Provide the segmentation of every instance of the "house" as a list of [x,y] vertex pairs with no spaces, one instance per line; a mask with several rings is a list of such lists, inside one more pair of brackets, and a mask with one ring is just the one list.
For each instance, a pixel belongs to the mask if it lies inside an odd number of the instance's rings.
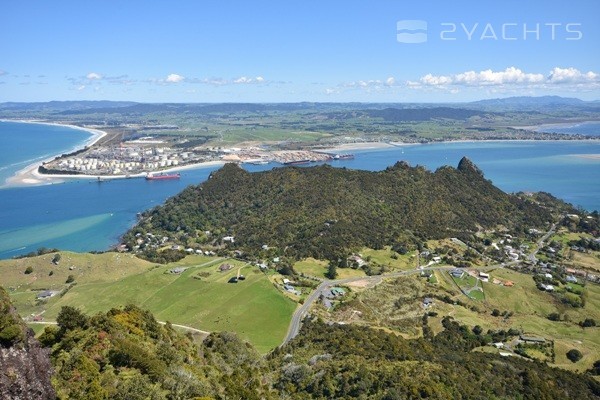
[[268,269],[268,265],[267,264],[263,262],[263,263],[258,264],[258,266],[261,270],[265,270]]
[[520,340],[526,343],[542,344],[546,342],[546,341],[544,338],[526,335],[520,335]]
[[553,278],[552,274],[548,273],[546,273],[545,272],[544,277],[549,279],[553,279]]
[[264,250],[268,250],[269,249],[268,245],[264,244],[261,248]]
[[497,348],[502,348],[504,347],[504,343],[500,342],[495,342],[497,343],[493,343],[493,346]]
[[554,287],[553,285],[545,284],[541,283],[540,285],[539,283],[539,288],[541,289],[549,292],[554,291]]
[[231,264],[226,263],[219,265],[219,271],[222,272],[228,271],[232,269],[233,268]]
[[433,305],[434,303],[434,299],[429,297],[425,297],[423,300],[423,307],[428,308],[428,307]]
[[577,283],[578,281],[576,277],[572,275],[568,275],[566,278],[566,281],[570,283]]
[[283,280],[284,285],[289,284],[291,281],[289,279],[285,278]]
[[177,267],[178,268],[173,268],[168,271],[169,273],[174,274],[180,274],[184,272],[187,268]]
[[479,278],[480,278],[482,282],[489,282],[490,275],[486,273],[482,272],[479,272]]
[[277,257],[273,258],[273,263],[279,263],[280,261],[280,257]]
[[433,262],[436,263],[440,263],[442,259],[441,258],[440,256],[434,256],[432,259]]
[[512,287],[514,286],[514,282],[510,281],[505,281],[504,284],[505,287]]
[[46,290],[41,292],[36,296],[36,299],[46,299],[51,297],[55,294],[52,291]]
[[322,298],[322,302],[325,308],[330,309],[333,305],[332,301],[328,298],[324,296]]
[[288,291],[293,290],[294,290],[294,287],[288,284],[284,284],[284,289]]
[[428,278],[430,278],[433,274],[434,273],[429,270],[424,271],[426,270],[422,271],[421,271],[420,275],[423,277]]
[[454,276],[452,277],[461,278],[463,275],[463,271],[462,271],[459,269],[452,269],[454,270],[450,271],[450,275]]
[[334,288],[331,288],[331,293],[334,297],[343,296],[346,294],[345,290],[341,288],[336,287],[332,287]]
[[222,238],[223,243],[224,242],[228,242],[233,243],[235,242],[234,236],[226,236]]
[[353,262],[354,262],[360,267],[361,267],[367,264],[366,263],[362,258],[360,255],[355,255],[348,257],[348,261]]

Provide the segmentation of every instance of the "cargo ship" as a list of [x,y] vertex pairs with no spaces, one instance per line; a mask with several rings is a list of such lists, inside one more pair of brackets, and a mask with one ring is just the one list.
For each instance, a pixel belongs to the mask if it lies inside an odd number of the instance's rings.
[[283,165],[291,165],[289,166],[298,165],[307,164],[311,162],[311,160],[299,160],[295,161],[292,161],[284,162]]
[[167,174],[162,173],[164,174],[160,174],[154,175],[150,174],[146,175],[145,179],[148,180],[168,180],[179,179],[181,174],[177,173]]

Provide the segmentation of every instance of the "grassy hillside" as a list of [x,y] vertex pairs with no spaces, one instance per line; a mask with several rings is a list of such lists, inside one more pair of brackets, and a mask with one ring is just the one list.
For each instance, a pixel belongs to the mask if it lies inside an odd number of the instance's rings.
[[[436,283],[432,285],[431,280],[415,275],[384,281],[375,287],[358,291],[346,298],[342,304],[329,313],[320,313],[324,318],[339,322],[376,326],[390,329],[407,337],[422,337],[423,313],[432,312],[436,314],[427,319],[433,334],[440,334],[444,329],[441,322],[446,315],[470,327],[479,326],[483,328],[483,332],[515,329],[525,334],[544,338],[554,342],[555,361],[549,363],[561,368],[579,371],[588,370],[600,356],[600,327],[581,328],[578,323],[588,318],[600,321],[600,286],[590,283],[585,286],[586,305],[582,308],[575,308],[560,302],[548,292],[538,290],[532,276],[507,269],[492,270],[489,283],[481,283],[485,297],[477,300],[471,299],[461,293],[447,272],[435,271]],[[575,364],[566,358],[566,352],[574,348],[582,352],[583,358]],[[426,309],[421,305],[424,297],[434,297],[434,304]],[[513,282],[515,286],[509,287],[492,283],[493,279]],[[559,313],[561,321],[552,321],[547,317],[552,313]],[[498,310],[501,315],[493,316],[494,310]]]
[[[296,305],[271,284],[267,276],[257,269],[241,262],[211,257],[191,256],[167,266],[157,266],[128,255],[110,253],[98,255],[68,253],[64,252],[58,266],[51,263],[53,255],[0,262],[0,273],[3,282],[10,290],[11,297],[22,316],[41,314],[45,320],[54,321],[62,306],[74,306],[89,314],[106,311],[112,308],[132,304],[149,309],[161,320],[209,331],[232,331],[238,333],[240,337],[253,343],[259,351],[265,352],[280,344],[287,330],[289,321]],[[40,289],[49,289],[58,293],[44,302],[35,299]],[[238,270],[248,278],[236,284],[227,283],[230,278],[237,275]],[[218,272],[218,268],[224,261],[234,266],[229,272]],[[177,267],[188,268],[180,274],[172,274],[167,271]],[[73,286],[65,284],[68,274],[74,274],[75,281]],[[24,275],[27,266],[32,266],[33,272]],[[49,277],[49,270],[56,271]],[[68,269],[75,264],[75,270]]]

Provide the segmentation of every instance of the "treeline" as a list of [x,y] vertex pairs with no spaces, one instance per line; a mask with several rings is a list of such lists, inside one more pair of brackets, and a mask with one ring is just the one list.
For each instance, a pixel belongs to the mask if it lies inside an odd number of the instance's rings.
[[365,247],[379,249],[387,245],[410,249],[427,239],[453,237],[467,239],[481,228],[494,228],[501,225],[510,229],[524,231],[528,227],[545,227],[552,218],[550,211],[527,198],[506,194],[486,180],[476,166],[466,158],[460,161],[459,168],[443,167],[434,172],[400,162],[384,171],[374,172],[334,168],[326,165],[312,168],[281,168],[259,173],[250,173],[231,163],[212,174],[209,180],[198,186],[191,186],[159,207],[144,213],[139,223],[123,239],[132,249],[135,245],[136,235],[149,233],[167,236],[186,246],[206,244],[205,230],[212,232],[214,241],[226,235],[235,235],[234,247],[252,254],[263,245],[285,249],[285,255],[294,258],[312,257],[331,260],[344,259],[349,250]]
[[482,344],[482,336],[450,319],[445,319],[443,332],[431,339],[406,340],[401,337],[379,330],[350,325],[331,325],[316,321],[307,321],[298,337],[287,346],[274,352],[270,362],[278,366],[279,374],[276,386],[283,398],[322,399],[347,398],[382,399],[555,399],[578,398],[592,399],[600,397],[600,384],[590,376],[548,367],[545,363],[513,357],[507,358],[470,350]]
[[[59,398],[80,399],[177,399],[200,398],[227,399],[324,399],[347,398],[376,399],[522,399],[599,398],[600,384],[591,377],[598,372],[597,365],[585,375],[552,368],[540,362],[470,351],[490,340],[490,333],[484,334],[482,329],[470,329],[447,317],[442,321],[444,329],[439,335],[426,334],[425,338],[409,340],[383,330],[350,325],[327,324],[317,320],[305,320],[300,334],[286,346],[277,349],[265,357],[259,355],[252,346],[230,333],[212,333],[203,340],[177,331],[169,324],[159,324],[151,313],[132,305],[89,316],[72,307],[63,307],[57,317],[57,325],[46,327],[38,340],[48,349],[53,368],[52,383]],[[0,323],[10,308],[8,296],[0,289]],[[13,381],[28,378],[16,376]],[[45,373],[52,369],[46,366]]]

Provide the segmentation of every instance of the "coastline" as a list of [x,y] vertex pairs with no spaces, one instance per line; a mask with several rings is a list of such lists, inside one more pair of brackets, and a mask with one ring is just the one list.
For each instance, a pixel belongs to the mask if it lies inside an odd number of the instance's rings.
[[29,165],[20,170],[16,171],[14,175],[10,177],[4,182],[0,184],[0,188],[31,186],[37,186],[64,182],[61,178],[81,177],[77,175],[43,175],[38,173],[39,166],[54,159],[64,153],[70,153],[93,145],[107,135],[107,133],[98,129],[88,128],[70,124],[65,124],[35,120],[18,120],[0,119],[0,122],[23,123],[66,127],[87,132],[91,135],[89,139],[82,144],[78,144],[65,151]]
[[580,125],[600,123],[600,121],[592,120],[587,120],[585,121],[576,121],[570,122],[552,123],[535,125],[527,126],[511,126],[511,128],[537,132],[544,132],[544,129],[559,128],[572,128]]
[[[64,153],[68,153],[92,146],[108,134],[98,129],[68,124],[35,120],[14,120],[0,119],[0,122],[28,123],[66,127],[84,131],[92,135],[83,145],[79,144],[70,149],[48,158],[31,164],[17,172],[0,185],[0,189],[4,188],[37,186],[63,183],[69,180],[105,180],[139,178],[145,177],[147,173],[142,173],[127,175],[88,175],[66,174],[40,174],[38,170],[39,166],[54,159]],[[396,148],[430,144],[467,143],[541,142],[582,141],[582,139],[567,140],[511,139],[478,140],[474,139],[465,139],[461,140],[448,140],[423,143],[388,142],[365,142],[343,143],[313,150],[317,152],[336,152],[388,150]],[[220,160],[209,161],[173,167],[155,172],[168,173],[223,165],[227,162]],[[581,122],[548,124],[517,127],[512,128],[534,131],[538,131],[546,127],[559,127],[572,126],[588,122],[594,123],[598,121],[585,121]],[[600,138],[585,139],[585,141],[598,142]],[[596,160],[597,157],[583,157]]]

